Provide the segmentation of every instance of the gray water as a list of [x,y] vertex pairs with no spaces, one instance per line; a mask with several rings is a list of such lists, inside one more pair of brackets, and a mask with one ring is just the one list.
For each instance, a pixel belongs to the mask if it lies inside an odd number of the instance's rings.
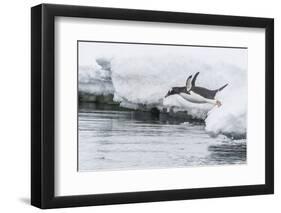
[[122,110],[118,107],[106,106],[97,106],[93,104],[89,105],[79,106],[79,130],[78,153],[78,171],[122,170],[160,168],[172,168],[196,166],[219,165],[246,164],[246,139],[233,140],[225,136],[220,135],[216,137],[211,137],[205,132],[203,123],[185,122],[178,119],[162,119],[148,112],[141,112]]

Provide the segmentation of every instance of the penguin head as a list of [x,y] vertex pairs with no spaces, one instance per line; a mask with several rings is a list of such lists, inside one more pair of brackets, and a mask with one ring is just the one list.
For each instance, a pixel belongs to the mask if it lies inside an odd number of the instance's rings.
[[171,95],[177,94],[177,90],[176,92],[175,88],[171,88],[165,96],[165,98]]

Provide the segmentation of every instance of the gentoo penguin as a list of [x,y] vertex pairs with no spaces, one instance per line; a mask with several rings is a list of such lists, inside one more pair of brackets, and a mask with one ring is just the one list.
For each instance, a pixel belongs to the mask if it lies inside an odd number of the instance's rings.
[[195,82],[199,73],[200,72],[197,72],[192,80],[192,75],[189,76],[186,81],[186,86],[184,87],[172,87],[168,92],[165,97],[176,94],[180,95],[184,99],[194,103],[208,103],[213,104],[218,106],[218,107],[222,105],[220,101],[215,99],[216,93],[224,89],[228,84],[226,84],[218,89],[214,90],[210,90],[202,87],[195,86]]

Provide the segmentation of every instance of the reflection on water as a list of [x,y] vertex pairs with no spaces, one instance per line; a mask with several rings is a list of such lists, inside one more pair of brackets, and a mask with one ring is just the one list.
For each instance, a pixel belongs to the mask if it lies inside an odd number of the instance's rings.
[[153,113],[122,110],[118,107],[108,106],[109,105],[97,106],[93,104],[89,105],[79,105],[79,141],[78,166],[79,171],[88,171],[109,170],[132,169],[162,168],[181,167],[209,165],[217,165],[240,164],[246,163],[246,139],[232,140],[224,136],[219,136],[214,138],[205,133],[203,124],[183,122],[181,119],[170,119],[164,116],[154,115]]

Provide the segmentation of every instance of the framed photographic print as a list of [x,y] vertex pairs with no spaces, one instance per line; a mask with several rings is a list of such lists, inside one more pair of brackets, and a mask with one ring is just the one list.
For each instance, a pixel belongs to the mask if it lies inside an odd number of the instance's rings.
[[42,4],[31,8],[31,59],[32,132],[31,147],[31,204],[41,208],[51,208],[160,201],[249,195],[272,194],[274,189],[274,22],[271,18],[245,17],[107,8]]

